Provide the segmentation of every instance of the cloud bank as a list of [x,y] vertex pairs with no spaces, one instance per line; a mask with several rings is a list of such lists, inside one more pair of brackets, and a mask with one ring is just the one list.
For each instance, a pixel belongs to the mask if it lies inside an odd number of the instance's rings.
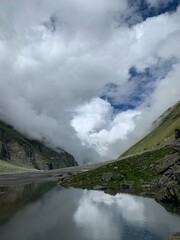
[[[106,160],[116,157],[143,136],[150,130],[152,122],[167,108],[179,100],[180,84],[179,78],[180,58],[180,6],[176,11],[155,16],[139,21],[139,16],[135,10],[135,5],[130,5],[128,1],[108,0],[92,1],[72,0],[65,0],[41,1],[33,0],[27,3],[22,0],[17,0],[16,4],[9,0],[1,0],[0,6],[0,119],[6,121],[17,129],[31,138],[41,140],[45,139],[48,144],[54,147],[60,147],[73,154],[79,163]],[[131,16],[134,20],[134,24],[129,25],[125,17]],[[147,0],[147,3],[156,7],[154,1]]]

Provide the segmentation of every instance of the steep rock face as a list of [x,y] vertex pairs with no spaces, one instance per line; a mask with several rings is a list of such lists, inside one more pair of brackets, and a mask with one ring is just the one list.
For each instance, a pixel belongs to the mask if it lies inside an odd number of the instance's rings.
[[56,149],[56,151],[53,150],[47,147],[43,144],[37,141],[31,140],[30,142],[33,146],[36,151],[47,160],[49,168],[50,169],[60,168],[63,167],[67,166],[68,167],[73,166],[77,166],[78,165],[73,156],[61,149]]
[[58,168],[74,166],[78,165],[73,156],[61,149],[57,149],[57,151],[53,150],[46,146],[41,142],[27,139],[22,135],[16,131],[10,126],[0,121],[0,158],[7,161],[20,166],[26,166],[38,169],[54,169]]
[[162,174],[162,176],[159,180],[158,185],[159,190],[155,198],[159,201],[171,201],[180,202],[180,152],[180,142],[176,141],[171,144],[172,149],[176,152],[175,153],[168,156],[158,162],[155,168],[158,172]]

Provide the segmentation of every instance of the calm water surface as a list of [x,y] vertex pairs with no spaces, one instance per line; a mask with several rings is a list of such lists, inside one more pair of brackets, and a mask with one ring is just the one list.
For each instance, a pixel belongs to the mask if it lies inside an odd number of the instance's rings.
[[0,188],[0,240],[136,240],[167,240],[171,234],[180,230],[180,217],[167,212],[163,207],[151,199],[123,194],[119,194],[112,196],[99,191],[90,191],[75,189],[63,189],[57,186],[53,187],[52,183],[44,183],[42,184],[34,184],[23,186],[19,186],[7,188]]

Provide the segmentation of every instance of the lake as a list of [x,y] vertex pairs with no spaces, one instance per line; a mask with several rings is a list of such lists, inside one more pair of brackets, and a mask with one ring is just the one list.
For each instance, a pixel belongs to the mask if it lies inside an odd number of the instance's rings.
[[42,183],[35,183],[23,185],[4,187],[0,187],[0,240],[136,240],[167,240],[174,233],[180,230],[180,217],[167,211],[165,208],[152,199],[134,196],[126,194],[117,194],[113,196],[100,191],[92,191],[76,189],[64,189],[53,182],[44,182]]

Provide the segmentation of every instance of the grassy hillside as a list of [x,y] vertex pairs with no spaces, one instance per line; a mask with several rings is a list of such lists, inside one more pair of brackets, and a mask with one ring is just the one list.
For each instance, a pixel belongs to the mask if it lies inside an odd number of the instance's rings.
[[170,111],[167,116],[164,117],[160,122],[159,126],[158,126],[149,134],[140,141],[133,146],[125,152],[122,156],[133,154],[144,151],[148,149],[151,149],[162,146],[173,141],[174,139],[174,130],[175,128],[179,128],[180,130],[180,102],[177,103],[177,104],[170,109]]
[[[167,146],[165,147],[161,148],[153,151],[147,152],[121,160],[115,161],[96,169],[92,171],[81,173],[70,177],[63,182],[63,186],[68,186],[80,188],[86,188],[91,189],[96,186],[100,186],[116,190],[120,190],[120,183],[124,181],[134,181],[134,191],[137,193],[142,190],[142,184],[148,184],[159,175],[153,168],[157,162],[157,161],[161,159],[172,152],[172,149]],[[104,181],[103,174],[107,173],[112,173],[113,175],[111,181]]]
[[19,172],[34,171],[36,170],[34,169],[26,168],[14,165],[6,161],[2,160],[0,160],[0,173]]

